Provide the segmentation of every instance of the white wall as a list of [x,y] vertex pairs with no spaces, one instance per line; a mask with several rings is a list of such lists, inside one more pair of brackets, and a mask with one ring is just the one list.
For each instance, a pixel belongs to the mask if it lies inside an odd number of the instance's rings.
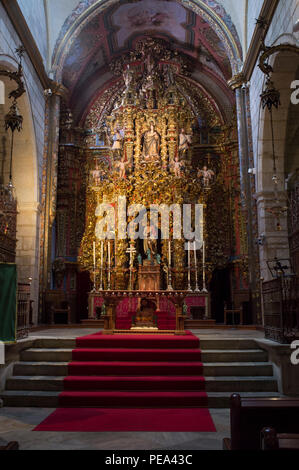
[[[267,46],[288,42],[299,45],[299,33],[293,33],[293,27],[296,21],[299,17],[299,4],[298,0],[281,0],[276,11],[265,41]],[[257,160],[260,134],[259,130],[260,104],[260,95],[262,92],[265,81],[265,77],[258,67],[256,66],[250,82],[250,93],[251,113],[253,137],[253,147],[255,162],[257,165]],[[249,0],[250,3],[257,3],[261,0]]]
[[[38,47],[44,62],[44,65],[47,66],[48,56],[48,41],[47,24],[45,11],[44,4],[44,0],[18,0],[18,3],[23,15],[32,34]],[[64,3],[64,0],[63,1],[60,3]]]
[[[14,179],[18,201],[18,214],[17,228],[18,232],[17,257],[19,281],[26,281],[29,277],[33,277],[31,296],[34,301],[34,318],[37,319],[39,280],[39,239],[40,209],[44,144],[45,112],[45,105],[44,90],[28,57],[25,55],[23,62],[24,78],[26,93],[19,101],[20,110],[24,117],[24,131],[17,135],[14,156]],[[15,50],[21,43],[1,3],[0,4],[0,66],[13,68],[17,67]]]

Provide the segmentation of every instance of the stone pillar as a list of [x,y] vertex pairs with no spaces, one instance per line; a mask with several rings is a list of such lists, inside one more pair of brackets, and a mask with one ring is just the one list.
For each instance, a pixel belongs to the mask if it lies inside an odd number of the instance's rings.
[[52,232],[56,211],[57,181],[58,157],[59,129],[60,103],[59,87],[55,85],[52,90],[53,94],[47,99],[47,116],[45,142],[45,149],[43,175],[43,193],[42,197],[43,207],[43,217],[41,231],[41,254],[40,258],[41,262],[40,280],[41,288],[41,297],[39,322],[43,322],[43,302],[45,291],[51,287],[51,274],[52,268],[51,263],[52,259]]
[[252,165],[250,158],[249,141],[250,137],[248,122],[249,117],[247,113],[247,87],[245,83],[243,75],[241,73],[230,80],[229,84],[235,92],[236,99],[238,134],[238,142],[240,174],[240,184],[242,211],[244,218],[247,222],[248,261],[249,277],[249,296],[251,304],[252,317],[253,323],[261,323],[261,315],[257,308],[259,293],[258,263],[259,265],[256,243],[256,239],[257,235],[254,231],[254,209],[255,201],[253,196],[255,192],[252,187],[248,170]]
[[16,261],[18,269],[18,281],[21,282],[28,283],[30,278],[32,278],[31,289],[31,299],[34,301],[33,306],[33,316],[32,320],[34,324],[37,324],[38,316],[38,305],[39,283],[39,248],[38,243],[39,239],[40,221],[41,207],[39,203],[22,203],[18,205],[18,210],[17,225],[18,229],[17,240]]

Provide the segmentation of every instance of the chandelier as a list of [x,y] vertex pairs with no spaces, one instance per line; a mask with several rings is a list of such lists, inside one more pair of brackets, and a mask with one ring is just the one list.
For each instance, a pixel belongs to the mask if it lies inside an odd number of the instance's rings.
[[17,99],[25,93],[23,78],[22,60],[25,50],[23,46],[20,46],[15,52],[19,58],[18,67],[18,72],[13,72],[6,70],[0,69],[0,75],[8,77],[13,80],[17,83],[18,87],[17,89],[12,91],[9,95],[9,99],[13,99],[13,101],[9,111],[4,118],[4,125],[6,131],[11,131],[12,136],[11,140],[10,159],[9,184],[8,182],[7,188],[11,198],[13,198],[12,167],[13,156],[14,138],[14,134],[16,130],[19,132],[22,130],[23,118],[19,111],[17,104]]
[[276,220],[276,230],[281,230],[280,217],[287,211],[287,207],[281,205],[279,201],[278,190],[279,179],[277,175],[276,157],[275,148],[274,130],[273,121],[273,107],[277,108],[281,105],[280,98],[280,93],[275,87],[273,82],[268,74],[267,78],[265,88],[261,95],[260,95],[262,107],[263,109],[267,108],[270,114],[271,137],[272,143],[272,150],[273,172],[272,178],[275,201],[272,207],[266,208],[266,212],[267,212],[274,216]]

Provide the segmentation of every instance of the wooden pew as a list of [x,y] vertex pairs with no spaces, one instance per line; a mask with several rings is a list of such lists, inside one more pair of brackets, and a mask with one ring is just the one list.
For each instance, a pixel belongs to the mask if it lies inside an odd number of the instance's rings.
[[15,441],[13,441],[9,442],[6,446],[0,446],[0,451],[3,450],[19,450],[19,443]]
[[299,434],[290,434],[282,433],[278,434],[275,429],[270,427],[271,428],[264,428],[261,433],[261,446],[262,450],[295,450],[299,451]]
[[273,427],[278,433],[299,434],[299,398],[241,398],[239,394],[232,394],[231,399],[230,414],[231,438],[224,438],[222,447],[226,450],[257,450],[261,449],[261,431],[266,427]]

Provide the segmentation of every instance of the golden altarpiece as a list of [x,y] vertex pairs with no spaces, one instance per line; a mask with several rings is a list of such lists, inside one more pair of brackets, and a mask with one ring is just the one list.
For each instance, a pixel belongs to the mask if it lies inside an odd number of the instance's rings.
[[[110,64],[116,79],[94,104],[86,120],[86,126],[90,129],[86,139],[87,155],[86,218],[84,235],[81,242],[79,261],[81,269],[89,271],[93,284],[89,305],[89,318],[95,318],[95,299],[104,298],[102,312],[107,319],[107,330],[117,330],[115,315],[116,307],[123,298],[134,304],[135,312],[126,328],[158,328],[159,322],[148,312],[156,313],[162,310],[159,302],[163,296],[176,307],[176,330],[181,329],[179,319],[187,310],[187,299],[198,299],[192,304],[205,306],[205,318],[209,317],[209,295],[207,287],[214,270],[230,264],[246,279],[246,246],[242,245],[244,222],[238,205],[239,189],[236,143],[230,138],[231,128],[225,127],[216,104],[191,79],[192,63],[183,55],[166,48],[162,40],[148,39],[138,42],[135,50]],[[157,216],[155,228],[145,225],[147,238],[134,240],[133,236],[119,237],[117,220],[120,203],[125,199],[127,207],[140,204],[148,210],[153,205],[191,204],[193,213],[196,203],[204,207],[201,220],[204,244],[194,251],[191,244],[186,251],[186,239],[174,239],[173,214],[170,214],[170,229],[168,238],[161,239],[161,218]],[[110,239],[102,241],[97,235],[98,214],[97,209],[104,202],[114,208],[115,229]],[[238,237],[241,256],[236,256],[234,265],[232,249]],[[127,216],[128,225],[135,215]],[[137,303],[131,300],[137,298]]]

